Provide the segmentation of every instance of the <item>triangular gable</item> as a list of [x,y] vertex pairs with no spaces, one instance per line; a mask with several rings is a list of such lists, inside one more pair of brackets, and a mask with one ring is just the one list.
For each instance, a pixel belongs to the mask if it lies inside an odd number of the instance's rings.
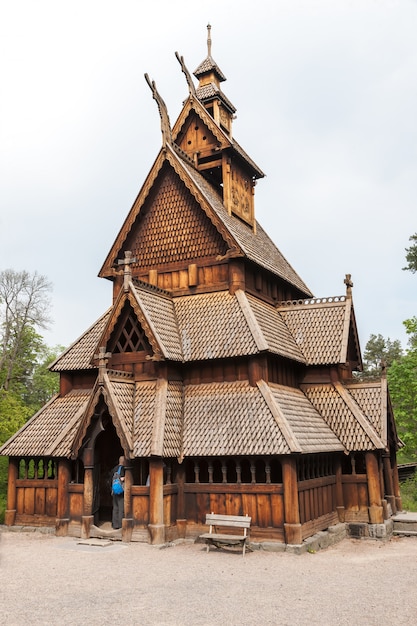
[[186,129],[191,122],[198,120],[207,130],[216,141],[219,148],[224,149],[232,146],[231,138],[220,128],[204,106],[197,98],[190,96],[184,104],[183,108],[174,125],[172,131],[172,136],[173,140],[181,148],[181,141]]
[[89,402],[80,418],[74,437],[71,443],[71,458],[75,459],[78,455],[90,425],[97,406],[102,396],[106,405],[122,447],[125,453],[129,458],[133,456],[133,409],[134,381],[127,378],[125,374],[122,374],[123,378],[117,379],[117,374],[113,374],[117,380],[110,380],[108,373],[104,370],[101,380],[97,379],[93,389],[90,393]]
[[[146,353],[146,348],[145,343],[149,343],[150,348],[149,352],[161,357],[163,354],[163,350],[158,341],[149,324],[145,314],[138,301],[133,284],[130,283],[128,292],[120,290],[102,333],[96,345],[96,351],[102,346],[107,346],[107,349],[113,349],[122,333],[127,339],[134,331],[135,335],[134,343],[129,351],[137,351],[141,344]],[[123,325],[129,322],[129,330],[126,331]],[[123,351],[123,346],[120,342],[118,351]],[[142,332],[146,338],[146,342],[142,338]]]
[[207,200],[197,193],[193,192],[195,187],[182,166],[183,162],[169,145],[160,153],[150,173],[132,207],[99,273],[100,277],[110,277],[116,275],[117,260],[123,257],[126,250],[131,250],[136,258],[136,266],[149,269],[160,267],[161,263],[173,263],[193,261],[199,256],[215,259],[226,254],[230,248],[235,248],[236,244],[219,218],[212,210]]
[[174,142],[181,146],[181,139],[187,125],[192,119],[198,119],[207,128],[210,133],[218,141],[218,147],[222,150],[231,149],[251,168],[253,177],[258,179],[264,177],[264,173],[233,138],[228,135],[224,130],[217,125],[214,119],[200,101],[191,95],[184,104],[183,108],[172,129],[172,137]]

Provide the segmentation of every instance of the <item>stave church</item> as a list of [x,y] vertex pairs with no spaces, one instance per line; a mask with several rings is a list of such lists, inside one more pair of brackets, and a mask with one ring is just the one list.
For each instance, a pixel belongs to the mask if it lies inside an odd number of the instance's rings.
[[[156,545],[182,538],[196,538],[205,531],[206,513],[251,516],[251,540],[300,544],[308,537],[338,524],[381,528],[401,507],[396,454],[399,446],[386,378],[371,381],[360,379],[362,363],[353,303],[351,275],[346,275],[343,295],[316,298],[256,220],[255,185],[265,175],[234,138],[235,107],[222,90],[226,78],[212,56],[211,30],[208,26],[207,55],[191,76],[180,54],[178,76],[188,93],[177,121],[171,126],[167,108],[153,81],[145,75],[159,112],[163,144],[100,270],[99,277],[110,281],[109,307],[49,368],[60,376],[60,391],[1,448],[0,454],[9,457],[6,525],[54,527],[57,535],[88,538],[110,536],[127,541],[145,541]],[[125,458],[124,517],[120,531],[110,527],[112,501],[108,476],[122,454]]]

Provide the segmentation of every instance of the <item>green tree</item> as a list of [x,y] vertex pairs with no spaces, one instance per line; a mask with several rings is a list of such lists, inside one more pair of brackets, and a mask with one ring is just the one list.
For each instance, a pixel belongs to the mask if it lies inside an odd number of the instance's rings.
[[21,398],[8,391],[0,390],[0,445],[4,443],[28,420],[32,413],[31,408],[25,405]]
[[400,341],[398,340],[385,339],[381,334],[376,335],[372,333],[365,347],[363,361],[364,369],[361,378],[379,377],[382,372],[382,363],[388,368],[393,364],[393,362],[401,359],[403,351]]
[[47,279],[36,272],[32,274],[26,271],[18,272],[8,269],[0,272],[0,388],[6,390],[13,388],[13,383],[21,384],[24,377],[25,363],[29,363],[31,351],[37,351],[40,338],[36,330],[47,328],[50,321],[49,314],[51,285]]
[[59,391],[59,374],[54,372],[49,371],[49,366],[64,350],[64,346],[56,346],[52,348],[47,346],[42,341],[37,356],[37,360],[34,366],[32,376],[26,388],[23,398],[26,404],[32,407],[33,412],[38,410],[52,397]]
[[399,459],[404,462],[417,461],[417,316],[404,322],[408,338],[408,347],[401,359],[393,362],[387,374],[391,399],[399,435],[406,447],[399,454]]
[[402,269],[410,271],[413,273],[417,272],[417,233],[413,234],[415,235],[410,236],[409,241],[413,242],[411,246],[405,249],[406,251],[406,260],[408,265]]

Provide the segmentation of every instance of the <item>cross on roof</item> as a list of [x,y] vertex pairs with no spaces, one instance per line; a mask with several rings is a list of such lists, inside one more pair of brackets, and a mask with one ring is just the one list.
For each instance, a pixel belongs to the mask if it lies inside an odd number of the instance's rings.
[[344,282],[346,286],[346,295],[347,297],[351,297],[352,293],[353,282],[351,280],[351,274],[346,274],[345,277]]

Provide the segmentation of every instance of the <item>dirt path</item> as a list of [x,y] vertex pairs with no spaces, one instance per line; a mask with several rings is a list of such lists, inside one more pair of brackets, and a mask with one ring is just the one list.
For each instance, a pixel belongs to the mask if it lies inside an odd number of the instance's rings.
[[206,554],[204,545],[187,543],[162,549],[144,544],[112,543],[106,547],[82,546],[74,538],[60,538],[35,532],[1,532],[0,537],[0,593],[2,623],[10,625],[108,625],[184,625],[200,626],[277,624],[281,626],[350,624],[373,625],[390,624],[411,626],[417,623],[417,538],[394,539],[386,543],[369,540],[345,540],[332,547],[314,554],[295,555],[290,553],[252,552],[243,559],[241,554],[214,550]]

